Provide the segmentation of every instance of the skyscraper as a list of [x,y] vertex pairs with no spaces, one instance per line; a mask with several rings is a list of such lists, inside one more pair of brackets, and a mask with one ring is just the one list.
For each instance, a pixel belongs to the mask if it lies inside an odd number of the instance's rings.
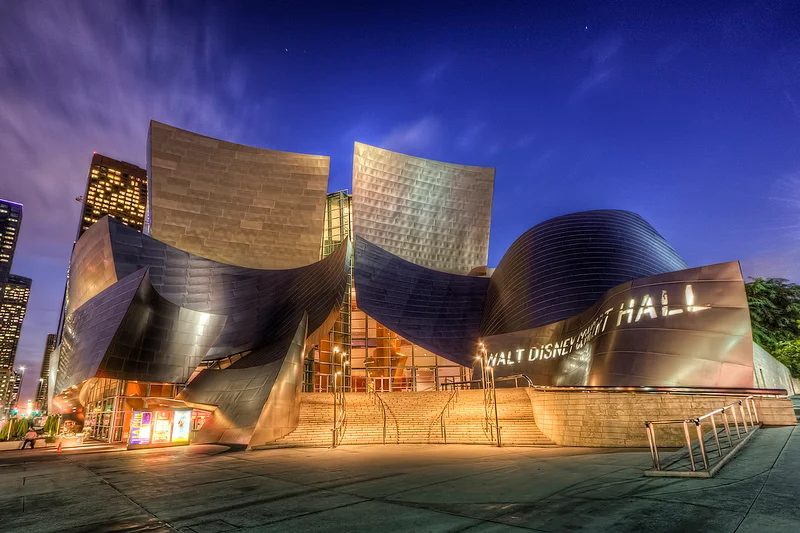
[[14,365],[18,343],[27,307],[32,281],[31,279],[10,274],[2,288],[2,296],[0,296],[0,401],[6,410],[16,401],[15,385],[19,389],[14,371]]
[[77,237],[78,238],[95,222],[106,215],[112,216],[127,225],[141,231],[143,227],[147,197],[147,175],[146,170],[132,164],[120,161],[95,153],[90,167],[85,194],[83,198],[83,210]]
[[9,276],[21,224],[23,207],[22,204],[0,199],[0,285],[2,285]]
[[36,401],[38,409],[45,411],[47,410],[48,385],[50,361],[50,357],[56,346],[57,342],[57,338],[56,334],[48,334],[44,351],[39,381],[37,389]]
[[[76,238],[76,242],[90,226],[106,215],[113,217],[126,225],[142,231],[144,222],[147,194],[147,174],[146,170],[129,163],[113,159],[98,153],[94,153],[88,175],[86,189],[83,198],[83,208]],[[66,287],[56,335],[56,345],[61,340],[66,304],[67,287]],[[69,283],[69,268],[67,274],[67,286]]]

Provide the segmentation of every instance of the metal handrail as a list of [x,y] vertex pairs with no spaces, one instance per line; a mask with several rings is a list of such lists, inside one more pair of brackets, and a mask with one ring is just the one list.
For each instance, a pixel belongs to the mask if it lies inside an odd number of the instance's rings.
[[[448,391],[451,386],[453,390],[458,389],[463,389],[465,385],[478,384],[482,383],[482,380],[474,380],[452,381],[446,381],[441,384],[441,388]],[[477,388],[482,388],[481,386]]]
[[440,422],[440,428],[442,437],[445,444],[447,443],[447,439],[445,419],[445,414],[449,415],[452,405],[457,401],[458,395],[458,389],[455,389],[446,403],[442,410],[439,414],[438,418]]
[[[485,423],[490,433],[490,437],[494,440],[494,431],[496,431],[497,438],[496,440],[498,448],[502,446],[501,433],[501,426],[499,426],[499,418],[497,406],[496,389],[493,368],[489,373],[490,378],[484,377],[485,384],[484,393]],[[492,420],[492,410],[494,413],[494,420]]]
[[[387,405],[377,392],[373,391],[371,395],[373,401],[373,405],[375,405],[377,399],[377,405],[381,406],[383,421],[383,430],[382,443],[385,444],[386,442],[387,426]],[[396,439],[397,441],[398,434],[396,430]]]
[[516,374],[514,375],[506,376],[495,378],[495,381],[502,381],[515,380],[515,388],[518,387],[518,379],[525,379],[529,387],[534,387],[533,381],[530,377],[525,374]]
[[[750,395],[725,406],[695,418],[678,420],[644,421],[654,470],[661,470],[661,465],[655,433],[655,425],[682,424],[692,471],[696,470],[690,434],[688,427],[691,423],[695,424],[699,447],[705,470],[708,469],[708,459],[703,440],[701,425],[704,420],[709,419],[712,427],[714,439],[717,445],[719,457],[722,457],[722,450],[719,440],[715,418],[716,415],[722,414],[726,434],[730,449],[734,446],[728,418],[728,412],[732,413],[738,441],[742,439],[735,407],[738,406],[742,421],[743,428],[745,433],[749,432],[747,418],[750,418],[750,429],[754,428],[756,424],[760,423],[754,397]],[[747,417],[745,415],[745,406],[747,410]]]
[[[332,429],[332,447],[337,447],[340,443],[345,431],[347,415],[346,400],[346,396],[342,388],[340,387],[334,389],[334,425]],[[337,416],[337,401],[340,408]]]

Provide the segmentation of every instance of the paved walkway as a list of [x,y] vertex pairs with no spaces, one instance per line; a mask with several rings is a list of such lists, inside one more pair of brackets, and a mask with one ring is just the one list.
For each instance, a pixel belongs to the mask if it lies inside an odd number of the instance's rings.
[[501,448],[449,445],[342,447],[338,449],[286,449],[231,453],[221,446],[197,446],[156,450],[125,451],[113,446],[98,446],[56,454],[53,449],[0,453],[0,528],[3,532],[154,531],[214,532],[237,531],[463,531],[473,533],[491,531],[659,531],[760,532],[800,530],[800,431],[796,428],[763,429],[743,451],[712,480],[644,478],[641,473],[651,465],[648,452],[577,448]]

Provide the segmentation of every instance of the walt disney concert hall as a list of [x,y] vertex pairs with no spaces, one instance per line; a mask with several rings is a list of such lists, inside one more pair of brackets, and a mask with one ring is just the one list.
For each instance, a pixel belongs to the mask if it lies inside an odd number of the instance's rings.
[[[93,437],[136,447],[198,442],[248,446],[408,442],[500,442],[499,427],[506,444],[535,444],[640,446],[647,442],[642,420],[702,406],[714,407],[743,394],[761,394],[760,413],[765,423],[795,423],[786,395],[795,391],[788,370],[753,342],[742,273],[738,261],[690,268],[673,247],[640,215],[623,209],[569,213],[537,224],[516,239],[494,269],[487,266],[495,169],[432,161],[355,142],[351,191],[328,192],[329,157],[245,147],[151,121],[147,153],[148,199],[143,233],[105,216],[77,241],[71,260],[63,336],[51,363],[52,405]],[[604,428],[614,412],[634,412],[641,416],[616,417],[614,430],[587,432],[586,425]],[[475,420],[467,408],[472,394],[488,414]],[[487,399],[489,382],[497,397]]]

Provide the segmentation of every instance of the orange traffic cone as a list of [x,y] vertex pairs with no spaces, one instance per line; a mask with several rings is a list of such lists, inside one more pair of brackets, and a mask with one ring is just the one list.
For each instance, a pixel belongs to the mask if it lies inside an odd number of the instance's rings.
[[59,441],[56,452],[62,452],[63,443],[60,439]]

